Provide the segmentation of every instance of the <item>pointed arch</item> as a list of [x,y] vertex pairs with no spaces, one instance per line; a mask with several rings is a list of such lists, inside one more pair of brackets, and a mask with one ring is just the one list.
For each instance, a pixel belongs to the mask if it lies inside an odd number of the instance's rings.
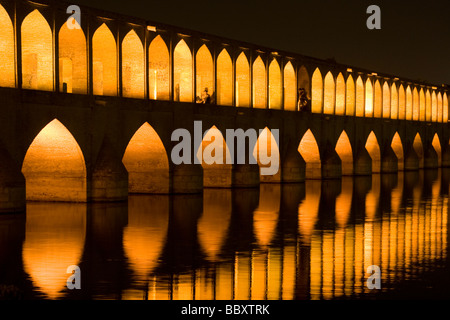
[[241,52],[236,61],[236,107],[248,107],[250,104],[250,69],[248,60],[245,53]]
[[383,109],[382,111],[383,106],[382,102],[383,94],[381,86],[379,80],[376,80],[374,87],[374,100],[373,98],[374,104],[374,117],[379,118],[381,118]]
[[383,104],[383,110],[382,114],[383,118],[391,118],[391,91],[389,87],[389,85],[387,81],[385,81],[383,85],[383,100],[382,98]]
[[391,107],[390,114],[390,118],[395,120],[399,118],[399,98],[397,89],[395,84],[392,84],[391,87],[391,104],[390,109]]
[[86,176],[86,167],[83,154],[76,140],[64,125],[56,118],[40,131],[29,147],[23,162],[22,171],[25,177],[26,183],[26,194],[27,200],[48,201],[60,201],[83,202],[87,201]]
[[137,98],[144,98],[145,92],[145,83],[144,50],[141,40],[134,30],[131,30],[125,37],[122,42],[122,88],[124,97]]
[[169,100],[170,96],[170,58],[168,49],[166,43],[159,34],[152,41],[149,46],[148,58],[149,60],[149,95],[150,99],[159,100]]
[[411,87],[408,85],[406,89],[406,113],[405,119],[408,120],[412,120],[413,118],[413,101]]
[[231,106],[233,103],[233,67],[231,58],[226,49],[223,49],[219,55],[217,59],[217,104],[222,105]]
[[355,88],[355,84],[352,75],[349,75],[346,85],[346,110],[345,114],[349,116],[354,116],[355,114],[355,94],[356,96]]
[[266,69],[263,61],[259,55],[254,62],[252,70],[253,70],[253,99],[252,97],[253,103],[253,107],[256,108],[262,108],[262,109],[266,108]]
[[[277,141],[272,133],[268,127],[265,127],[265,129],[261,131],[256,144],[253,151],[253,156],[257,161],[260,168],[261,181],[281,181],[280,177],[281,173],[279,169],[280,159],[280,155],[279,146]],[[276,173],[270,175],[266,174],[263,174],[263,170],[267,171],[276,172]]]
[[77,27],[69,29],[68,22],[64,23],[59,32],[59,87],[61,92],[80,94],[87,94],[87,68],[86,45],[86,38],[84,32],[78,24],[75,19],[72,18],[73,22],[72,23]]
[[419,120],[420,108],[420,100],[419,93],[416,86],[413,90],[413,96],[412,115],[412,120],[417,121]]
[[370,78],[369,77],[366,81],[365,88],[365,103],[364,112],[365,110],[364,116],[367,117],[373,117],[374,113],[374,99],[373,86]]
[[117,56],[116,41],[113,35],[107,25],[104,22],[95,32],[92,40],[93,68],[93,89],[94,95],[117,96]]
[[340,72],[336,80],[336,105],[335,114],[338,115],[345,115],[345,98],[346,100],[345,93],[346,89],[344,77],[343,76]]
[[432,145],[437,154],[438,158],[438,166],[440,167],[442,164],[442,150],[441,146],[440,139],[437,133],[433,136]]
[[129,142],[122,159],[123,164],[128,172],[129,188],[129,193],[169,193],[169,162],[166,150],[158,134],[147,121],[137,130]]
[[360,76],[357,78],[356,85],[356,112],[356,116],[360,117],[364,117],[365,112],[364,107],[365,109],[365,90],[362,78]]
[[282,94],[282,80],[280,67],[275,57],[270,64],[269,67],[269,99],[268,103],[269,109],[281,109],[282,99],[281,100]]
[[324,107],[323,113],[326,114],[334,114],[335,112],[335,97],[336,91],[334,78],[332,73],[330,72],[329,71],[325,77],[324,84],[324,104],[323,109]]
[[372,130],[367,139],[365,147],[370,156],[372,160],[372,172],[375,173],[379,173],[381,170],[381,157],[380,148],[377,137],[373,131]]
[[345,130],[343,130],[337,142],[335,149],[341,160],[342,168],[342,175],[352,175],[353,173],[353,152],[351,144],[347,134]]
[[431,97],[431,121],[436,122],[438,122],[439,115],[438,111],[437,100],[436,92],[433,90]]
[[419,168],[424,168],[424,150],[422,141],[421,137],[419,133],[417,133],[414,139],[413,144],[413,148],[419,160]]
[[47,21],[37,9],[36,9],[23,20],[21,27],[22,70],[22,87],[26,89],[53,91],[53,42],[52,31]]
[[196,97],[201,97],[204,90],[207,89],[211,97],[214,97],[215,88],[214,87],[214,68],[212,56],[210,51],[204,43],[197,52],[196,57]]
[[448,96],[446,92],[445,92],[443,96],[443,123],[447,123],[448,121],[449,108],[448,101]]
[[323,111],[323,80],[322,75],[319,69],[320,68],[316,68],[315,72],[313,73],[311,85],[312,85],[312,112],[315,113],[322,113]]
[[174,100],[184,102],[192,102],[193,87],[192,80],[192,57],[191,50],[183,39],[181,39],[175,48],[174,53]]
[[298,150],[304,160],[306,164],[306,179],[316,179],[321,178],[321,163],[320,154],[317,142],[311,130],[309,129],[304,135],[299,145]]
[[399,95],[398,93],[399,104],[398,108],[399,112],[398,117],[400,120],[405,120],[406,118],[406,95],[405,90],[403,84],[401,84],[399,88]]
[[401,140],[400,135],[396,132],[393,138],[391,143],[391,147],[394,152],[395,153],[398,160],[398,170],[401,171],[404,169],[404,151],[403,144]]
[[292,64],[290,61],[285,65],[284,72],[284,110],[296,111],[296,96],[297,95],[296,88],[296,83],[295,72]]
[[15,87],[15,53],[14,49],[15,45],[14,40],[14,30],[13,26],[12,21],[9,15],[2,5],[0,3],[0,61],[2,61],[2,66],[0,69],[0,87]]
[[441,123],[443,122],[443,101],[441,92],[439,92],[437,96],[437,112],[438,116],[437,121]]
[[427,89],[425,94],[425,92],[423,88],[422,87],[419,93],[420,103],[419,117],[420,121],[431,121],[431,98]]
[[306,91],[308,99],[311,99],[311,90],[310,77],[308,72],[305,66],[301,66],[298,71],[298,88],[302,88]]

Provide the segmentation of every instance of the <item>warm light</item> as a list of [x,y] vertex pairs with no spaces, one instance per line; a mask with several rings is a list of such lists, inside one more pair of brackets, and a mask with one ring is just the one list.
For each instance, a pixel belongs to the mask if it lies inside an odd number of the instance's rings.
[[[231,58],[226,49],[223,49],[219,55],[217,59],[217,104],[231,106],[232,102],[233,68]],[[238,101],[238,97],[237,95],[236,101]],[[239,87],[237,85],[236,89]]]
[[282,95],[282,79],[280,67],[276,59],[273,59],[269,66],[269,109],[281,109],[281,105],[282,101],[281,97]]
[[340,136],[337,142],[336,147],[335,149],[341,160],[342,166],[342,175],[352,175],[353,173],[353,157],[352,148],[347,134],[344,130]]
[[210,96],[214,96],[214,82],[213,63],[212,56],[207,46],[203,45],[198,51],[196,57],[196,90],[197,88],[196,96],[201,98],[203,90],[204,91],[206,87]]
[[151,98],[155,99],[164,100],[169,100],[169,89],[170,85],[169,76],[169,52],[165,42],[162,38],[158,35],[151,43],[149,47],[149,91],[154,94]]
[[372,160],[372,172],[375,173],[379,173],[381,169],[381,159],[380,148],[376,137],[373,131],[369,134],[365,147],[369,154]]
[[317,113],[322,113],[323,91],[323,84],[322,75],[319,69],[317,68],[314,73],[312,77],[312,112]]
[[2,66],[0,69],[0,87],[15,87],[15,69],[14,46],[14,31],[13,27],[12,22],[8,14],[2,5],[0,3],[0,61],[2,62]]
[[151,25],[147,26],[147,30],[152,32],[156,32],[157,30],[156,26],[149,26]]
[[349,116],[354,116],[355,114],[355,86],[354,81],[352,76],[350,75],[347,80],[346,91],[346,99],[345,104],[346,102],[345,109],[345,114]]
[[180,41],[175,48],[174,53],[174,100],[177,101],[188,102],[192,102],[192,59],[191,52],[184,40],[180,40]]
[[125,37],[122,43],[122,93],[124,97],[137,98],[144,98],[144,51],[142,43],[140,39],[134,30],[131,30]]
[[284,110],[289,110],[294,111],[296,110],[297,102],[296,98],[297,94],[296,89],[296,83],[295,72],[291,62],[289,61],[286,65],[284,69]]
[[242,52],[236,61],[236,105],[242,107],[248,107],[250,100],[250,79],[249,72],[250,74],[249,64],[246,56],[244,52]]
[[114,37],[109,28],[103,23],[94,34],[92,42],[93,44],[93,75],[94,95],[117,96],[117,63],[116,42]]
[[253,64],[253,108],[260,108],[264,109],[266,106],[266,72],[264,63],[259,55]]
[[335,84],[333,76],[331,72],[328,72],[325,78],[324,89],[324,109],[323,113],[326,114],[334,114],[335,104],[335,92],[336,94]]
[[306,163],[306,178],[316,178],[316,179],[321,177],[321,165],[319,149],[315,138],[313,134],[309,128],[303,137],[300,143],[298,150]]

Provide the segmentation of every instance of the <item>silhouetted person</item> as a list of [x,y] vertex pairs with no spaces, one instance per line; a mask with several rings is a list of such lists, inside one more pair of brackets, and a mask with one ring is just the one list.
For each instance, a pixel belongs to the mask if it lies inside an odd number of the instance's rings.
[[298,110],[306,112],[310,112],[311,111],[310,108],[309,100],[307,96],[306,90],[303,88],[299,88],[298,93]]
[[202,97],[201,98],[202,102],[200,103],[206,104],[210,104],[211,102],[211,97],[208,92],[208,88],[206,87],[202,93]]

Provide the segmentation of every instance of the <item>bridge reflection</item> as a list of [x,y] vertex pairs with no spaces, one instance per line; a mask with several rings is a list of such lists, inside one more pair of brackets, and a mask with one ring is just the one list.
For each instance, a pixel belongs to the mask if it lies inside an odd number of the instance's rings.
[[[97,204],[29,203],[26,215],[0,216],[0,285],[24,297],[58,299],[242,299],[323,299],[369,297],[395,291],[401,285],[421,279],[424,275],[447,267],[449,170],[434,170],[367,177],[347,177],[334,181],[309,180],[302,184],[262,184],[259,189],[205,189],[203,195],[149,196],[130,196],[127,204]],[[73,264],[79,265],[82,271],[82,290],[66,290],[66,267]],[[367,269],[371,264],[381,267],[382,290],[369,290],[366,285]]]

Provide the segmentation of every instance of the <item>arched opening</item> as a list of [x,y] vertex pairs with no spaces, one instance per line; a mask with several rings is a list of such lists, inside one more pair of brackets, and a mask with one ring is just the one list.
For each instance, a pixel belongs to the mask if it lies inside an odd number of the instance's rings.
[[438,116],[437,121],[441,123],[443,122],[443,102],[441,93],[439,92],[437,96],[437,112]]
[[0,3],[0,61],[2,61],[2,66],[0,69],[0,87],[15,87],[15,56],[14,31],[12,22],[9,15],[2,5]]
[[376,136],[373,131],[369,134],[365,147],[370,156],[372,160],[372,172],[375,173],[379,173],[381,170],[381,156],[380,149]]
[[93,45],[92,49],[93,59],[93,91],[94,95],[117,96],[117,55],[116,42],[114,37],[107,25],[104,22],[97,30],[94,34],[92,41]]
[[413,92],[413,99],[412,116],[412,120],[417,121],[419,120],[420,110],[420,101],[419,94],[417,88],[418,87],[414,87]]
[[264,62],[259,55],[255,61],[254,60],[253,67],[253,108],[266,108],[266,72]]
[[182,38],[175,48],[174,53],[174,100],[184,102],[192,102],[193,85],[192,84],[192,58],[191,51],[186,43]]
[[399,118],[399,99],[397,89],[395,84],[392,84],[391,87],[391,102],[390,117],[395,120]]
[[124,37],[122,44],[122,88],[124,97],[137,98],[144,98],[145,75],[144,60],[144,49],[141,40],[133,29]]
[[449,113],[448,98],[447,93],[444,93],[443,98],[443,123],[447,123],[448,121],[448,111]]
[[439,168],[442,164],[442,151],[439,137],[437,133],[434,136],[432,141],[432,145],[436,152],[438,157],[438,162]]
[[84,32],[74,18],[72,23],[76,28],[69,29],[67,21],[62,27],[59,32],[59,90],[63,92],[79,94],[87,94],[87,69],[86,46],[86,38]]
[[412,120],[413,118],[413,101],[411,89],[409,85],[408,86],[406,90],[406,117],[405,115],[406,120]]
[[333,76],[331,72],[328,72],[326,76],[325,75],[324,90],[324,113],[327,114],[334,114],[335,110],[335,95],[336,91],[335,84]]
[[335,114],[340,115],[345,115],[345,90],[346,90],[344,77],[343,76],[340,72],[336,80],[336,109]]
[[217,104],[231,106],[233,103],[233,67],[231,58],[226,49],[223,49],[219,55],[217,59]]
[[356,116],[360,117],[364,117],[365,112],[364,107],[365,109],[365,91],[363,81],[360,75],[357,79],[356,84],[356,101],[355,99],[356,107]]
[[391,147],[393,150],[398,160],[398,170],[400,171],[404,169],[404,154],[403,145],[400,137],[398,133],[399,132],[396,132],[393,138],[391,143]]
[[298,71],[298,88],[302,88],[306,91],[308,99],[311,99],[311,90],[310,79],[309,74],[307,70],[304,66],[301,66]]
[[403,86],[404,85],[400,85],[399,90],[399,98],[398,96],[399,102],[399,107],[398,105],[399,111],[398,117],[401,121],[402,120],[406,119],[406,97],[405,90]]
[[439,113],[438,115],[438,111],[437,100],[436,93],[434,90],[431,97],[431,114],[432,116],[431,121],[436,122],[438,121]]
[[289,61],[286,65],[284,69],[284,110],[296,111],[296,96],[297,94],[296,89],[296,85],[295,72],[291,62]]
[[84,202],[87,200],[86,177],[86,168],[83,154],[78,144],[72,135],[62,123],[55,119],[44,128],[40,132],[33,141],[28,150],[24,159],[22,169],[26,182],[26,200],[43,201],[57,201]]
[[279,169],[280,159],[279,147],[277,141],[270,130],[266,127],[260,134],[257,141],[253,151],[253,155],[254,159],[256,159],[259,166],[260,167],[261,181],[267,179],[271,181],[280,181],[279,177],[281,173]]
[[170,63],[169,52],[167,46],[165,42],[159,34],[150,44],[148,53],[149,57],[149,95],[150,99],[159,100],[169,100],[170,96],[170,82],[169,69]]
[[382,102],[383,94],[380,83],[377,79],[375,83],[374,96],[374,117],[379,118],[383,117],[382,116],[382,106],[383,108]]
[[372,83],[370,79],[368,79],[366,80],[365,89],[365,105],[364,112],[365,110],[364,116],[367,117],[373,117],[374,106],[373,89]]
[[307,179],[321,179],[321,163],[319,150],[318,145],[314,136],[310,129],[304,134],[299,146],[298,150],[301,155],[306,163],[306,167],[305,174]]
[[312,79],[312,112],[317,113],[322,113],[323,99],[323,82],[322,75],[319,69],[317,68],[313,74]]
[[232,166],[231,155],[225,140],[220,130],[216,126],[212,126],[205,134],[203,138],[202,143],[199,147],[196,155],[198,160],[200,160],[203,170],[203,183],[204,187],[231,187],[232,183]]
[[391,116],[391,94],[389,86],[390,85],[386,82],[384,82],[383,87],[383,118],[390,118]]
[[275,57],[269,65],[269,109],[281,109],[282,99],[281,100],[282,94],[282,80],[280,67]]
[[248,107],[250,102],[250,82],[249,71],[250,73],[249,64],[247,58],[244,52],[242,52],[236,61],[236,107]]
[[209,95],[213,98],[215,97],[214,92],[215,92],[214,83],[214,69],[212,57],[210,51],[206,45],[202,45],[198,51],[196,55],[196,96],[197,101],[201,100],[202,94],[206,89]]
[[146,122],[138,129],[131,139],[125,151],[122,161],[128,172],[129,188],[129,193],[169,193],[169,163],[166,150],[161,140],[155,130]]
[[53,46],[52,31],[46,19],[42,16],[40,12],[36,9],[27,16],[23,21],[21,27],[22,70],[22,88],[29,89],[49,91],[53,91]]
[[419,168],[423,168],[424,166],[424,152],[422,140],[419,133],[417,133],[413,142],[413,148],[419,160]]
[[355,93],[356,95],[355,88],[355,84],[352,76],[350,75],[347,80],[346,89],[346,110],[345,114],[349,116],[354,116],[355,114]]
[[423,88],[420,89],[419,95],[420,103],[419,101],[420,106],[419,113],[419,117],[420,121],[430,121],[431,119],[431,100],[428,89],[427,91],[426,89],[426,96]]
[[353,153],[351,144],[347,134],[344,130],[341,134],[337,142],[335,149],[341,160],[342,166],[342,175],[352,175],[353,173]]

